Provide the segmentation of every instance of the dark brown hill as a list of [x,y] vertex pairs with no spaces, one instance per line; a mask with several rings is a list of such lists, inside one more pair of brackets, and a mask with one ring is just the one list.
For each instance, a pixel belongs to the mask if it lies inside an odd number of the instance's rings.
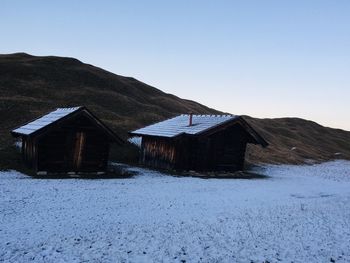
[[[76,59],[51,56],[43,57],[32,56],[24,53],[18,53],[7,55],[0,55],[0,144],[2,150],[12,142],[9,134],[10,129],[57,107],[85,105],[121,135],[125,137],[128,130],[132,129],[182,113],[218,114],[220,112],[202,105],[193,101],[185,100],[166,93],[130,77],[125,77],[117,75],[91,65],[85,64]],[[272,144],[266,151],[253,147],[249,152],[249,159],[254,162],[285,163],[300,163],[306,159],[325,160],[340,157],[350,159],[350,132],[323,127],[313,122],[295,118],[265,119],[254,119],[247,116],[247,120]]]
[[350,159],[350,132],[339,129],[335,129],[322,126],[315,122],[297,118],[255,119],[257,118],[246,117],[246,120],[258,130],[271,145],[266,149],[261,149],[255,146],[250,149],[249,160],[253,162],[282,163],[308,163],[312,161],[322,161],[336,159]]

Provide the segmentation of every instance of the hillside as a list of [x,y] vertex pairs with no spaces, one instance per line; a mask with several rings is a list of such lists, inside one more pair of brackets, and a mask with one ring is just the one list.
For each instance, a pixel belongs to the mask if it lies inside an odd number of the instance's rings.
[[[220,112],[202,105],[193,101],[185,100],[166,93],[130,77],[126,77],[117,75],[91,65],[85,64],[76,59],[50,56],[46,57],[33,56],[23,53],[18,53],[7,55],[0,55],[0,118],[1,123],[0,132],[0,142],[2,150],[12,142],[8,130],[57,107],[85,105],[115,130],[121,136],[126,137],[126,131],[182,113],[218,114]],[[248,149],[248,160],[252,162],[285,163],[301,163],[306,159],[323,160],[338,158],[350,159],[350,132],[337,129],[326,128],[314,122],[296,118],[264,119],[246,118],[270,143],[270,148],[262,150],[254,146]]]
[[290,163],[294,164],[301,163],[308,163],[313,160],[318,161],[322,161],[336,159],[350,159],[350,132],[339,129],[335,129],[322,126],[314,122],[298,118],[255,119],[257,118],[246,117],[246,120],[258,130],[270,144],[269,148],[263,149],[259,147],[253,146],[248,149],[248,159],[252,162],[281,163]]

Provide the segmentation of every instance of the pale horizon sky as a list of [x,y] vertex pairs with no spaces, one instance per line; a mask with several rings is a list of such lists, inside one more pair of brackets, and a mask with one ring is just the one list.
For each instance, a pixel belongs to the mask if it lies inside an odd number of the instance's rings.
[[325,126],[350,130],[350,1],[345,0],[243,1],[87,1],[2,0],[0,12],[0,27],[1,33],[0,54],[23,52],[35,55],[50,55],[74,57],[86,63],[100,67],[119,75],[134,77],[165,92],[201,103],[225,112],[248,115],[259,118],[298,117],[315,121]]

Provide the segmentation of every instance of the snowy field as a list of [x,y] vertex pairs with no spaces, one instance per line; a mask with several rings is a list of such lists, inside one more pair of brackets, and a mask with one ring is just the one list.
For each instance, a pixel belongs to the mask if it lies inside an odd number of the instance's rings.
[[143,169],[134,168],[141,174],[129,179],[84,180],[74,179],[33,179],[16,172],[0,172],[0,262],[269,262],[350,262],[350,161],[336,161],[312,166],[267,166],[257,170],[269,176],[267,179],[246,180],[242,179],[218,179],[178,178]]

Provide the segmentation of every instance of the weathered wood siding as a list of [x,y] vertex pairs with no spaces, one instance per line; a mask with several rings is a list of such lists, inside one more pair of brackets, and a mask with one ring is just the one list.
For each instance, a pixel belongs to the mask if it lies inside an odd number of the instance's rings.
[[246,145],[248,141],[248,135],[246,131],[239,125],[235,125],[224,130],[218,132],[210,136],[210,154],[209,152],[210,167],[216,170],[227,171],[231,171],[242,170],[244,167],[244,161],[245,157]]
[[164,169],[174,169],[176,162],[176,149],[174,140],[155,137],[145,137],[142,139],[141,152],[140,161],[144,164],[149,166]]
[[36,166],[36,161],[37,147],[35,143],[35,141],[30,138],[24,138],[22,141],[22,148],[21,146],[22,157],[25,164],[30,168],[35,168]]
[[109,150],[109,139],[93,125],[89,119],[83,116],[78,117],[68,121],[63,125],[55,129],[44,134],[38,138],[37,146],[38,150],[37,161],[37,170],[51,173],[74,172],[94,172],[105,171],[107,166]]
[[81,164],[81,169],[84,171],[105,171],[107,167],[108,162],[109,148],[109,143],[107,138],[97,132],[90,132],[92,131],[86,133],[86,140],[84,145],[83,158]]
[[235,171],[244,169],[244,161],[247,141],[249,141],[249,134],[238,124],[217,131],[211,135],[197,136],[185,135],[177,137],[176,139],[169,139],[158,137],[144,136],[142,141],[141,156],[141,163],[155,168],[181,170],[212,171]]

